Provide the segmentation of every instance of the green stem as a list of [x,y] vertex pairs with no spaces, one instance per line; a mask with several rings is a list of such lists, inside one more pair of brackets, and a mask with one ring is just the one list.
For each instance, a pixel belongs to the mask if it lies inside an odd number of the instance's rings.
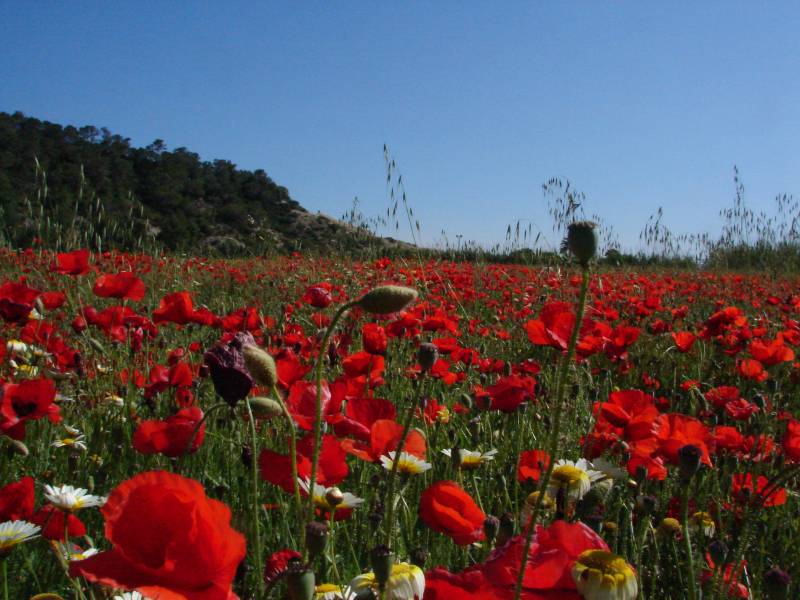
[[179,460],[183,459],[187,456],[196,437],[200,429],[207,419],[210,414],[221,408],[229,407],[229,405],[225,402],[214,405],[206,411],[196,425],[192,433],[188,439],[183,451],[180,456]]
[[277,387],[274,385],[272,391],[280,405],[283,415],[286,420],[289,430],[290,457],[293,486],[293,492],[298,516],[302,515],[302,502],[300,494],[297,468],[296,433],[296,429],[294,421]]
[[322,422],[322,369],[325,355],[327,351],[330,339],[339,321],[346,311],[354,306],[356,302],[349,302],[342,305],[335,314],[322,339],[315,366],[316,396],[314,430],[314,442],[310,478],[310,491],[308,500],[307,519],[309,523],[314,520],[315,508],[313,494],[313,487],[316,482],[318,463],[321,450]]
[[4,559],[0,559],[0,562],[2,562],[3,584],[4,600],[9,600],[8,578],[7,567],[7,559],[3,558]]
[[[386,496],[384,501],[387,511],[384,529],[384,545],[390,547],[394,525],[394,515],[395,503],[394,499],[395,487],[398,469],[407,436],[413,419],[414,409],[420,402],[414,401],[409,404],[403,418],[403,430],[396,449],[391,471],[390,470]],[[420,389],[417,397],[422,397],[422,383],[424,380],[424,372],[420,380]]]
[[256,429],[254,416],[249,401],[246,401],[252,442],[252,472],[253,500],[252,511],[253,529],[252,533],[254,544],[256,570],[259,593],[263,596],[264,588],[263,569],[261,545],[260,526],[260,507],[258,489],[259,480],[258,473],[258,438]]
[[555,412],[553,418],[553,427],[549,440],[547,451],[550,457],[549,464],[538,485],[538,496],[534,505],[529,522],[516,585],[514,600],[520,600],[525,570],[536,524],[536,520],[553,470],[558,448],[564,404],[566,377],[574,355],[583,318],[589,285],[590,272],[587,265],[582,270],[582,280],[575,321],[566,354],[561,364],[557,379]]
[[689,600],[696,600],[696,582],[693,553],[690,535],[688,519],[688,512],[689,490],[687,485],[686,492],[683,497],[682,504],[682,531],[684,544],[687,557],[687,561],[686,565],[687,569],[688,581],[685,583],[689,593]]

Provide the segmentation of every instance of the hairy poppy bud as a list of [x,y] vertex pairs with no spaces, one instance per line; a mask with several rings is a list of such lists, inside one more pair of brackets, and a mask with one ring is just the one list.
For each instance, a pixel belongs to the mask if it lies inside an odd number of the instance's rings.
[[298,560],[294,560],[289,562],[287,570],[287,590],[291,600],[312,600],[315,590],[315,578],[314,573]]
[[306,537],[306,544],[308,548],[310,556],[313,558],[320,555],[324,550],[327,542],[329,531],[328,526],[324,523],[314,521],[307,524],[305,529]]
[[424,343],[419,346],[417,353],[417,359],[421,367],[424,372],[430,371],[438,359],[438,349],[433,343]]
[[370,561],[375,578],[375,580],[378,584],[382,591],[391,574],[394,561],[394,556],[390,549],[384,545],[379,545],[372,549],[370,553]]
[[360,307],[367,312],[373,314],[388,314],[400,311],[413,301],[418,297],[418,292],[411,288],[401,286],[389,285],[374,288],[368,292],[357,301],[356,305]]
[[564,244],[569,251],[574,255],[582,267],[586,268],[597,252],[598,240],[596,229],[596,223],[589,221],[572,222],[568,227],[567,236]]
[[12,452],[24,457],[27,457],[30,453],[28,448],[22,441],[18,440],[10,439],[10,448]]
[[698,471],[700,467],[700,462],[702,454],[701,450],[696,445],[688,444],[681,447],[678,452],[679,460],[679,472],[681,479],[685,482],[690,481]]
[[279,402],[271,398],[258,396],[259,397],[254,397],[248,398],[248,403],[253,413],[254,417],[262,419],[269,419],[282,415],[282,408]]
[[638,497],[636,502],[637,506],[643,515],[651,515],[656,512],[658,505],[658,501],[656,497],[651,495],[642,495]]
[[764,588],[769,600],[785,600],[788,596],[788,590],[791,579],[788,573],[777,567],[773,567],[764,574]]
[[254,345],[245,345],[242,350],[246,367],[255,381],[260,385],[270,389],[276,385],[278,380],[275,361],[271,355],[259,347]]

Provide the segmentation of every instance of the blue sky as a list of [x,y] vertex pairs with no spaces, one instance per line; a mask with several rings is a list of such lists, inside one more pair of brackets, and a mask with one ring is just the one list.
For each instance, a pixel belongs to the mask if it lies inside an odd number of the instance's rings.
[[457,234],[488,246],[503,241],[508,224],[530,218],[555,245],[540,184],[554,176],[566,178],[587,195],[587,209],[613,224],[625,248],[638,249],[638,232],[657,207],[664,207],[666,223],[676,232],[720,231],[718,211],[733,202],[733,165],[738,165],[752,208],[769,208],[777,193],[800,193],[800,3],[716,2],[407,2],[251,2],[18,2],[0,1],[0,111],[16,111],[63,124],[104,126],[141,146],[161,137],[171,149],[183,145],[206,159],[225,158],[247,169],[262,168],[308,209],[340,217],[357,197],[366,216],[383,214],[389,204],[382,149],[385,142],[397,161],[426,245],[438,243],[443,229],[453,243]]

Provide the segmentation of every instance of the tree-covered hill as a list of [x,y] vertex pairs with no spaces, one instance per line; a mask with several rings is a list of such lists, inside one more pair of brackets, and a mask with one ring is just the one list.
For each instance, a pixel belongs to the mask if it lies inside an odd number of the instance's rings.
[[29,245],[37,236],[52,244],[131,247],[149,239],[168,249],[229,254],[333,247],[353,248],[378,241],[366,232],[330,218],[309,213],[263,170],[243,171],[227,160],[202,161],[198,155],[182,147],[169,151],[161,139],[143,148],[132,147],[129,139],[94,126],[64,126],[28,117],[21,113],[0,113],[0,229],[5,243],[17,246]]

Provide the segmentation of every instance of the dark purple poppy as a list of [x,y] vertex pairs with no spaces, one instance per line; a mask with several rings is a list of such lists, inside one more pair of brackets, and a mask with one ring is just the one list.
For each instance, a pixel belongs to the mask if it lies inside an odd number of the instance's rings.
[[245,365],[242,349],[247,344],[255,345],[255,340],[249,332],[239,332],[227,343],[218,343],[203,355],[205,363],[209,368],[211,377],[218,394],[232,407],[239,401],[247,396],[253,385],[253,380]]

